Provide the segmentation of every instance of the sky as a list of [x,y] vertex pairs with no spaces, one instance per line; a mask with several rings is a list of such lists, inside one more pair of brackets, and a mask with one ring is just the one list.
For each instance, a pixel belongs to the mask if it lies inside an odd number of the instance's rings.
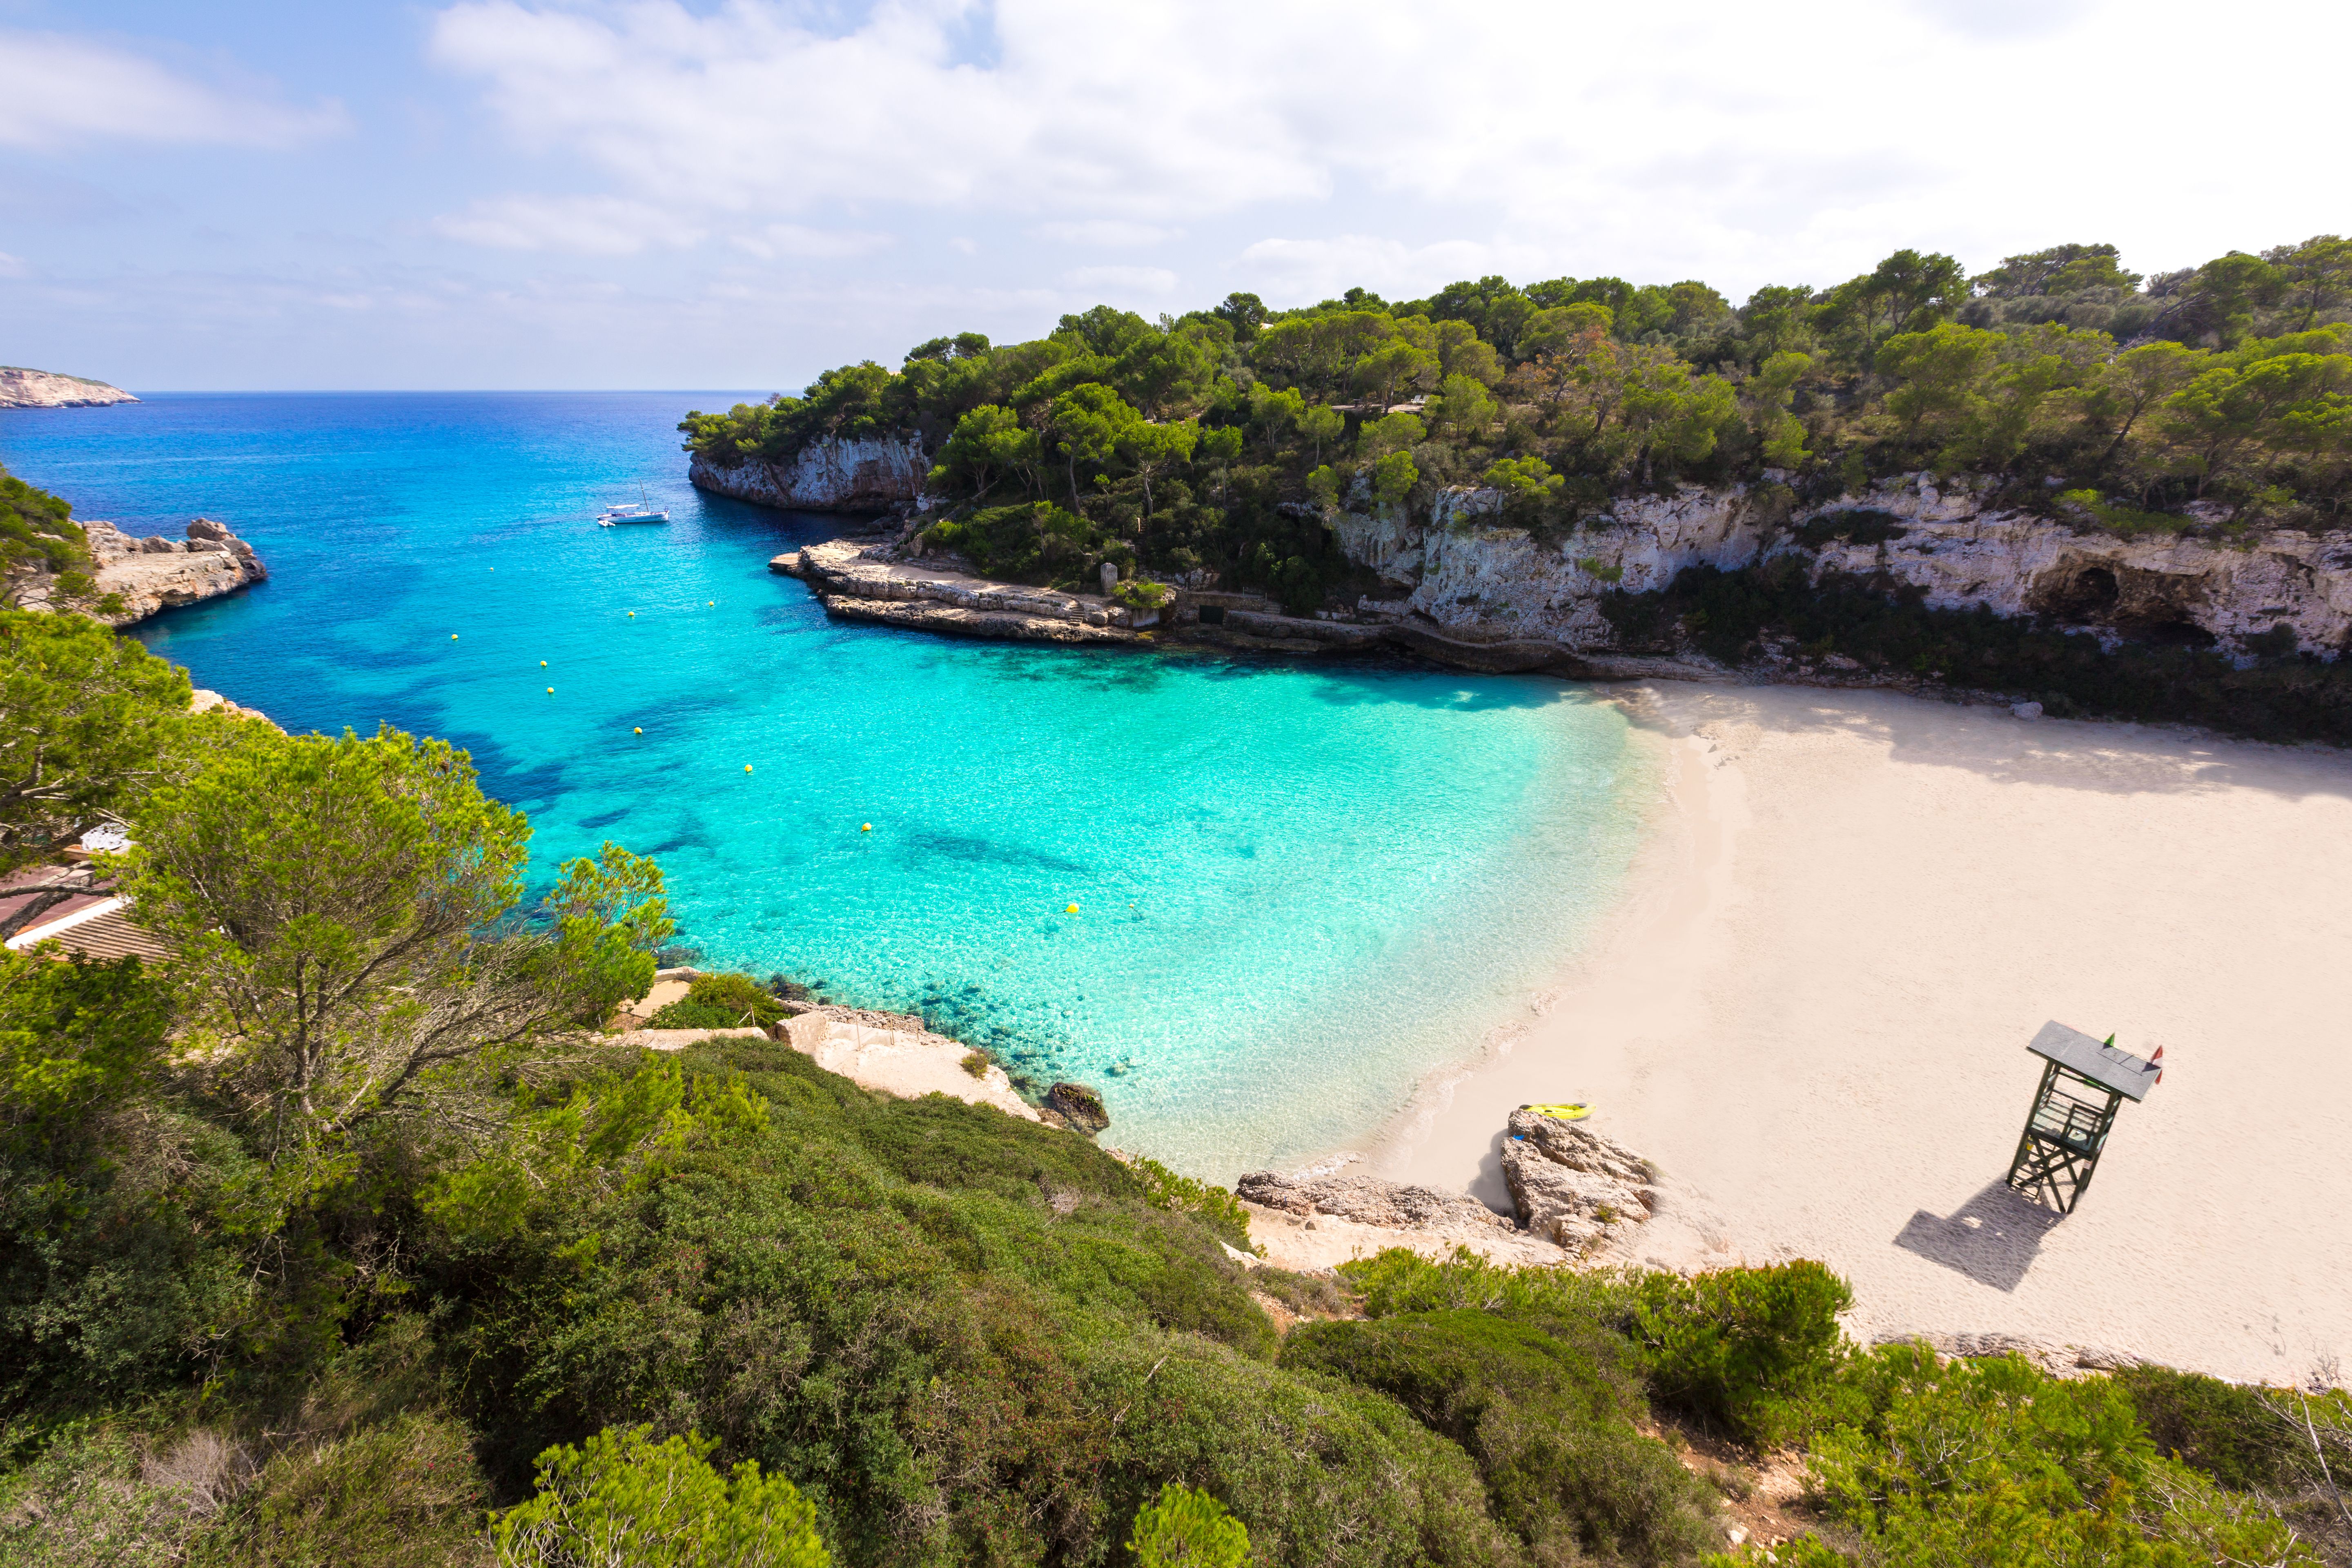
[[962,330],[1017,341],[1091,303],[1176,314],[1247,289],[1280,308],[1360,285],[1402,300],[1464,277],[1704,279],[1738,301],[1763,284],[1834,284],[1902,247],[1946,251],[1979,270],[2009,254],[2067,241],[2113,242],[2147,274],[2352,227],[2336,79],[2352,50],[2352,6],[2293,0],[1842,0],[1485,3],[1076,0],[460,0],[454,4],[0,0],[0,360],[149,389],[797,388],[817,371]]

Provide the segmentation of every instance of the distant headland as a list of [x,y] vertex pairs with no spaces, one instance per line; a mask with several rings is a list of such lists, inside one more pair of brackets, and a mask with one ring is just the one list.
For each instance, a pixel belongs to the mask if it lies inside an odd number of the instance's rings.
[[90,406],[139,402],[136,397],[110,384],[97,380],[22,367],[0,366],[0,408],[41,408]]

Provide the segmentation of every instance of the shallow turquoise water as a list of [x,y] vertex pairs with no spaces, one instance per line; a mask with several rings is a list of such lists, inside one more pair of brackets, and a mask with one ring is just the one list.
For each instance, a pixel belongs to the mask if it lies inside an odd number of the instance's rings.
[[[391,722],[467,745],[490,792],[531,813],[541,867],[613,838],[661,858],[687,942],[708,963],[824,980],[835,999],[917,1010],[1036,1074],[1081,1077],[1104,1088],[1118,1142],[1216,1176],[1314,1154],[1377,1127],[1431,1066],[1468,1053],[1556,964],[1615,892],[1655,787],[1655,755],[1612,708],[1551,679],[971,645],[829,623],[801,584],[765,571],[772,553],[834,531],[834,520],[769,512],[691,491],[670,429],[682,409],[734,401],[719,394],[179,395],[125,408],[0,415],[0,462],[134,531],[179,531],[198,512],[225,521],[262,550],[274,580],[235,599],[165,615],[142,635],[210,685],[299,731]],[[596,529],[593,512],[643,485],[675,518],[667,528]]]

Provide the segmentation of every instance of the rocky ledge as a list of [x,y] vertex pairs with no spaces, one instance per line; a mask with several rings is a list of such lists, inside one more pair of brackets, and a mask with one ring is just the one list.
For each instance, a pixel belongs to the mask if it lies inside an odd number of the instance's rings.
[[0,408],[42,408],[90,406],[139,402],[134,396],[103,382],[20,367],[0,367]]
[[770,569],[807,581],[828,613],[849,619],[976,638],[1080,644],[1132,644],[1143,641],[1128,610],[1100,597],[994,582],[950,567],[904,558],[897,548],[836,539],[772,558]]
[[1265,1248],[1267,1261],[1293,1269],[1317,1269],[1400,1245],[1435,1258],[1463,1247],[1499,1263],[1558,1263],[1598,1254],[1632,1257],[1637,1237],[1663,1203],[1657,1175],[1647,1162],[1582,1122],[1567,1121],[1531,1107],[1521,1107],[1509,1117],[1501,1160],[1516,1213],[1507,1217],[1469,1195],[1360,1175],[1286,1176],[1263,1171],[1240,1177],[1234,1190],[1252,1215],[1252,1237]]
[[[165,609],[219,597],[268,578],[268,569],[251,545],[215,521],[200,518],[188,523],[186,540],[125,534],[107,521],[83,523],[94,563],[99,594],[120,595],[122,610],[96,616],[117,626],[133,624]],[[26,603],[45,602],[47,590],[36,589]]]

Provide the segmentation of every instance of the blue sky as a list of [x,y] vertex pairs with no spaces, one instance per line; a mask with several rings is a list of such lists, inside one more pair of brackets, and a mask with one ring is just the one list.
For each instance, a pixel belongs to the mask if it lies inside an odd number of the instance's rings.
[[149,388],[796,387],[816,370],[961,329],[1028,337],[1090,302],[1181,312],[1244,288],[1286,305],[1357,283],[1407,298],[1461,276],[1704,278],[1738,300],[1761,283],[1833,283],[1902,245],[1947,249],[1979,268],[2011,252],[2068,240],[2110,240],[2148,273],[2350,227],[2334,94],[2305,79],[2352,54],[2352,12],[2337,4],[2129,5],[2096,0],[1806,0],[1638,5],[1118,4],[1069,0],[794,5],[768,0],[463,0],[456,5],[0,1],[0,359]]

